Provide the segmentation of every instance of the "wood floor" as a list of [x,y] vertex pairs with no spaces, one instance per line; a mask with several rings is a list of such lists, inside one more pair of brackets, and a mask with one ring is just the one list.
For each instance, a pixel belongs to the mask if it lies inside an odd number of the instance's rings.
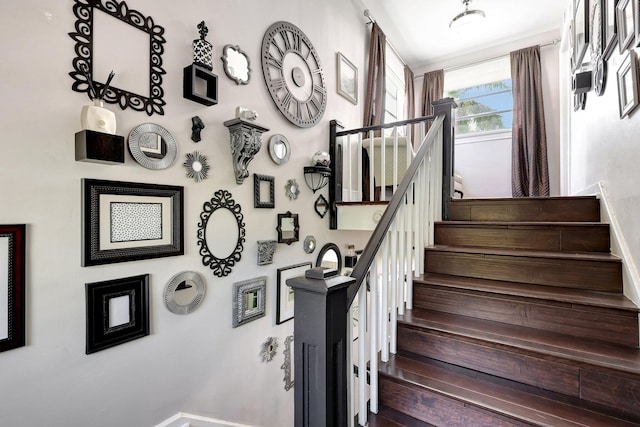
[[379,391],[382,410],[376,415],[370,414],[369,426],[640,426],[640,364],[638,308],[622,295],[622,261],[609,253],[609,226],[600,222],[598,200],[592,197],[565,198],[457,200],[452,203],[452,221],[436,224],[435,245],[425,250],[425,273],[414,281],[414,308],[398,320],[398,353],[380,368]]

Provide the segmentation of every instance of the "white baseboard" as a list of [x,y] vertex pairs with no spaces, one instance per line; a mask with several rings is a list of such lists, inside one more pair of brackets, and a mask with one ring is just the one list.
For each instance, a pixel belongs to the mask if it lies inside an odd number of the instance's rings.
[[230,427],[255,427],[249,425],[230,422],[215,419],[208,417],[204,417],[180,412],[156,425],[155,427]]
[[636,305],[640,306],[640,276],[635,262],[632,257],[624,235],[618,222],[617,217],[605,184],[602,180],[598,183],[580,191],[576,195],[596,195],[600,201],[600,210],[602,222],[608,223],[610,227],[611,247],[611,253],[621,258],[623,262],[623,283],[624,293],[626,297],[633,301]]

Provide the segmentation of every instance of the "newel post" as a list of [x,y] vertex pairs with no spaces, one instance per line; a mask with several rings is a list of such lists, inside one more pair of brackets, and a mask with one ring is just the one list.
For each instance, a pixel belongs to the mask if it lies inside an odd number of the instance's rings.
[[351,277],[337,275],[336,271],[319,268],[311,268],[305,275],[287,280],[286,284],[294,290],[295,307],[294,312],[294,367],[295,427],[338,427],[347,426],[348,417],[347,406],[347,372],[346,361],[348,341],[347,336],[347,287],[356,281]]
[[443,126],[443,160],[442,201],[442,220],[450,220],[450,208],[451,202],[454,192],[454,151],[455,153],[454,144],[455,109],[457,106],[453,98],[445,98],[432,102],[434,116],[445,115]]

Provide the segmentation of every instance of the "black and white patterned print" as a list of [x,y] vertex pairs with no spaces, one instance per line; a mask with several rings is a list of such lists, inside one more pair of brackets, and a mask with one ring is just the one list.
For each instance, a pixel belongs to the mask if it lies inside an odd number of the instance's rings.
[[153,240],[157,240],[162,239],[162,203],[131,203],[113,202],[110,204],[111,230],[110,234],[112,243]]

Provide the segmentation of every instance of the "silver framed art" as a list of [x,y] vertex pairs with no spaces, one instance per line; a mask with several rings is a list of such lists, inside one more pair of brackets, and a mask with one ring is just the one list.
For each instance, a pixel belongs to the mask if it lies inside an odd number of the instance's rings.
[[232,325],[234,328],[257,319],[265,315],[266,289],[266,276],[239,282],[233,284],[233,292]]
[[637,107],[639,102],[638,95],[638,60],[637,55],[634,50],[630,50],[624,59],[617,73],[618,91],[619,111],[620,119],[630,115]]
[[270,156],[274,163],[281,165],[287,163],[290,157],[291,153],[291,148],[288,139],[284,135],[280,134],[275,134],[270,138],[269,143],[269,150]]
[[357,105],[358,101],[358,71],[356,66],[339,52],[337,52],[337,92],[352,103]]
[[184,187],[141,183],[86,179],[82,179],[82,207],[83,217],[82,222],[83,242],[81,266],[88,266],[178,255],[184,255],[183,221],[184,203]]
[[293,347],[294,335],[290,335],[285,338],[283,351],[284,357],[284,361],[280,368],[284,370],[284,375],[283,379],[285,391],[289,391],[294,385],[294,377],[293,379],[294,366],[293,362],[294,360],[292,356],[293,352]]
[[183,315],[193,312],[201,303],[204,298],[206,292],[204,279],[199,273],[192,271],[184,271],[173,276],[166,285],[164,293],[164,299],[166,307],[173,313]]
[[273,257],[277,247],[277,240],[265,240],[263,241],[257,241],[258,247],[257,265],[265,265],[273,263]]
[[634,24],[634,6],[632,0],[618,0],[616,7],[616,19],[619,51],[622,55],[623,52],[631,47],[634,41],[636,32]]
[[128,141],[128,147],[131,155],[140,165],[148,169],[156,170],[165,169],[171,166],[175,161],[177,154],[177,144],[170,132],[163,127],[159,125],[151,123],[145,123],[137,126],[129,132]]

